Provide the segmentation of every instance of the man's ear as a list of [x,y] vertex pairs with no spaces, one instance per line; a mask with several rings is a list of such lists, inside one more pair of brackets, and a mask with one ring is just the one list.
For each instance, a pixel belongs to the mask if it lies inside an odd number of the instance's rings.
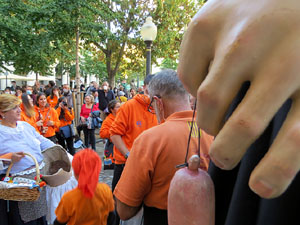
[[161,112],[163,109],[163,103],[162,99],[156,97],[156,102],[157,106]]

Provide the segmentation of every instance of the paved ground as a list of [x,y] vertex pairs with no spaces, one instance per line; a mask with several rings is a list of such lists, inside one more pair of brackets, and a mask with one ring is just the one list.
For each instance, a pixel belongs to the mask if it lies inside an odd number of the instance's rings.
[[[99,129],[97,129],[96,131],[95,129],[96,141],[96,151],[100,157],[102,161],[102,168],[99,179],[99,182],[103,182],[107,184],[111,187],[112,180],[113,176],[113,170],[104,170],[103,167],[104,148],[104,144],[102,140],[103,139],[99,139]],[[82,133],[81,138],[81,140],[84,141],[84,138]]]
[[97,152],[102,160],[102,168],[99,179],[100,182],[103,182],[107,184],[111,187],[112,180],[113,176],[113,170],[104,170],[103,167],[103,162],[104,150],[104,146],[103,142],[98,139],[96,134],[96,142],[98,141],[98,143],[96,143],[96,152]]

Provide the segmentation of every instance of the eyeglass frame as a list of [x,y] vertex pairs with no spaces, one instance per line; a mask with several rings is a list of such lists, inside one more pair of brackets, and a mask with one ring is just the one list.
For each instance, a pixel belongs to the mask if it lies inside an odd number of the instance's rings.
[[150,104],[148,106],[147,111],[153,114],[156,114],[154,110],[154,113],[151,109],[151,108],[154,109],[154,106],[153,108],[152,104],[155,98],[153,97],[158,97],[156,98],[161,99],[161,96],[159,95],[154,95],[151,99]]

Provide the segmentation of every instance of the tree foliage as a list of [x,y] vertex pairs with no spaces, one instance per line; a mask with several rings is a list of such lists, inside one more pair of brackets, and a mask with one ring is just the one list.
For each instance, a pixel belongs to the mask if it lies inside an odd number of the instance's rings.
[[43,74],[49,73],[54,65],[58,64],[55,71],[59,74],[66,72],[72,73],[75,62],[75,44],[76,30],[79,29],[80,61],[81,72],[82,76],[94,74],[103,79],[108,79],[112,85],[116,77],[123,78],[125,74],[131,78],[138,75],[142,79],[145,69],[145,45],[140,36],[140,29],[147,16],[151,16],[158,29],[157,39],[153,42],[152,55],[152,62],[158,64],[157,58],[165,59],[163,66],[170,65],[175,69],[178,51],[184,30],[191,18],[202,5],[204,1],[184,0],[13,0],[0,0],[0,68],[10,64],[19,72],[25,74],[31,71]]

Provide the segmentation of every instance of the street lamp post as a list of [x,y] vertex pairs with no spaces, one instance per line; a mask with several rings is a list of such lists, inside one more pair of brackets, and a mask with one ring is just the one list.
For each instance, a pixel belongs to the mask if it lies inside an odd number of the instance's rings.
[[151,47],[152,43],[155,39],[157,34],[157,29],[156,25],[152,22],[152,18],[151,17],[147,17],[145,22],[141,29],[141,35],[146,45],[146,54],[147,52],[146,59],[146,76],[150,74],[151,74]]

